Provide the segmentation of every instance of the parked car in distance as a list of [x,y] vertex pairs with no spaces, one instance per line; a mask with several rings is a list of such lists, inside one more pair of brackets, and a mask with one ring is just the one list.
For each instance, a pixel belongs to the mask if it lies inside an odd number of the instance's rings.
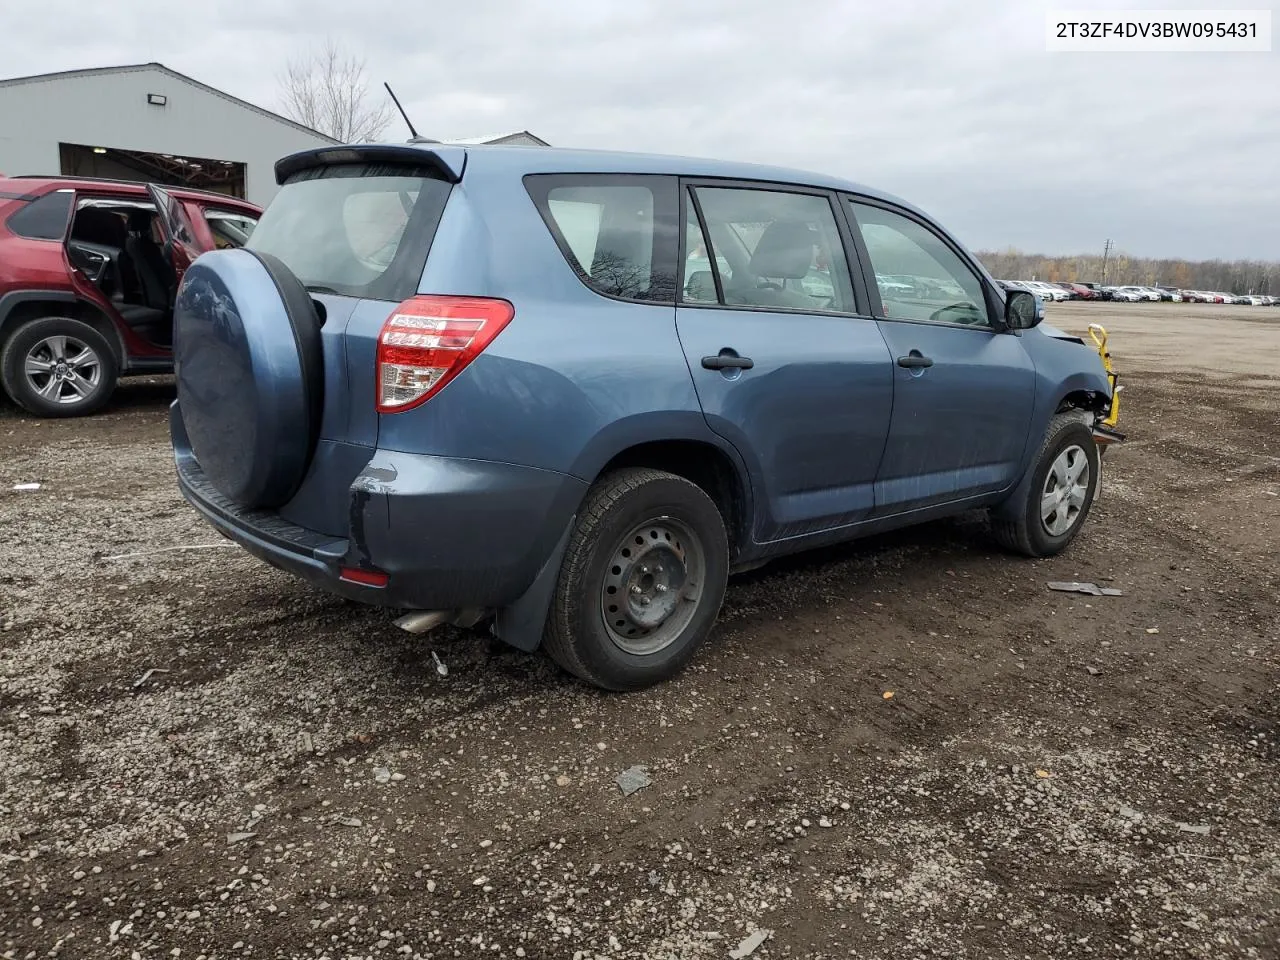
[[1097,292],[1086,284],[1074,282],[1069,282],[1060,284],[1072,294],[1074,299],[1092,300],[1097,299]]
[[[258,557],[354,601],[412,610],[405,628],[489,622],[495,636],[526,651],[541,647],[565,669],[605,689],[636,689],[670,678],[689,661],[715,623],[730,573],[797,551],[977,508],[988,509],[999,541],[1034,558],[1061,552],[1082,529],[1098,485],[1100,423],[1113,403],[1113,385],[1095,348],[1042,322],[1043,311],[1029,291],[1005,292],[958,242],[920,210],[885,194],[835,178],[746,164],[561,149],[418,144],[341,146],[295,154],[276,164],[281,187],[243,249],[205,253],[185,273],[176,307],[177,393],[170,424],[180,491],[210,523]],[[805,285],[816,270],[830,285]]]
[[1137,302],[1147,299],[1141,291],[1134,287],[1114,287],[1109,289],[1111,300],[1124,302]]
[[13,401],[28,412],[49,418],[90,414],[108,401],[119,376],[134,373],[171,373],[173,300],[186,267],[203,252],[242,246],[262,211],[257,206],[222,194],[128,182],[64,177],[0,177],[0,383]]
[[1023,288],[1031,291],[1044,300],[1058,302],[1066,300],[1069,296],[1066,291],[1057,286],[1043,281],[1029,280],[1016,281]]

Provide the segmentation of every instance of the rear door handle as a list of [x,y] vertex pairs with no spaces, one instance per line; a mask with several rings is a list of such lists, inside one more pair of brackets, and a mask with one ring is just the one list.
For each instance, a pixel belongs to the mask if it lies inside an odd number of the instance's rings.
[[910,369],[928,368],[932,366],[934,362],[931,358],[926,357],[922,355],[917,351],[912,351],[906,356],[902,356],[897,359],[897,364],[902,367]]
[[738,356],[734,354],[722,353],[716,356],[704,356],[701,361],[702,367],[709,370],[740,369],[745,370],[753,368],[754,362],[751,358]]

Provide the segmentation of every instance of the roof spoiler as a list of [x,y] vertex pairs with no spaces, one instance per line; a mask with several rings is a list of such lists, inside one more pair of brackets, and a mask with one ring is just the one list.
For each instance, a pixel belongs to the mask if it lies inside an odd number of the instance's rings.
[[277,183],[282,184],[290,176],[305,169],[351,163],[374,163],[397,165],[427,166],[433,168],[448,183],[460,182],[465,165],[466,153],[463,148],[443,145],[432,148],[414,145],[362,144],[318,148],[289,155],[277,161],[274,168]]

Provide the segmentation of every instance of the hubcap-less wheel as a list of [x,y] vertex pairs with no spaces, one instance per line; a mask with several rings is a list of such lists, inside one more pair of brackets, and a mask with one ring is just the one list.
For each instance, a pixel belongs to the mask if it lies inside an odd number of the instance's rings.
[[1065,448],[1055,459],[1048,473],[1042,493],[1040,516],[1045,530],[1052,536],[1062,536],[1072,529],[1080,517],[1088,496],[1090,481],[1090,469],[1088,457],[1084,449],[1078,445],[1072,445]]
[[700,540],[686,524],[672,518],[661,517],[635,527],[615,546],[604,580],[601,596],[601,610],[611,641],[624,652],[639,656],[651,655],[664,649],[679,637],[694,615],[705,579],[706,569],[705,550]]
[[58,404],[74,404],[83,401],[96,389],[102,379],[102,362],[96,352],[87,344],[73,336],[56,335],[44,338],[33,345],[23,360],[23,372],[32,390],[45,399]]

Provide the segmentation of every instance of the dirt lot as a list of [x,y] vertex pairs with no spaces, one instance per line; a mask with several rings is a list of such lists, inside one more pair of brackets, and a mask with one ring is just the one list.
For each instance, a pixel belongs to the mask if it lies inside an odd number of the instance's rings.
[[[1162,305],[1051,306],[1049,321],[1073,330],[1105,317],[1125,379],[1126,446],[1108,453],[1103,493],[1082,540],[1055,560],[1033,563],[995,553],[975,522],[943,523],[776,565],[734,581],[714,641],[677,683],[633,696],[598,695],[534,658],[457,630],[424,641],[396,630],[387,615],[324,596],[228,547],[151,554],[155,548],[219,543],[176,494],[166,440],[166,382],[132,382],[106,414],[82,422],[40,422],[0,413],[0,957],[725,957],[759,927],[773,932],[752,957],[901,958],[1280,957],[1280,310]],[[1048,592],[1046,580],[1104,580],[1125,595],[1106,599]],[[624,798],[613,778],[635,763],[648,766],[653,785]]]

